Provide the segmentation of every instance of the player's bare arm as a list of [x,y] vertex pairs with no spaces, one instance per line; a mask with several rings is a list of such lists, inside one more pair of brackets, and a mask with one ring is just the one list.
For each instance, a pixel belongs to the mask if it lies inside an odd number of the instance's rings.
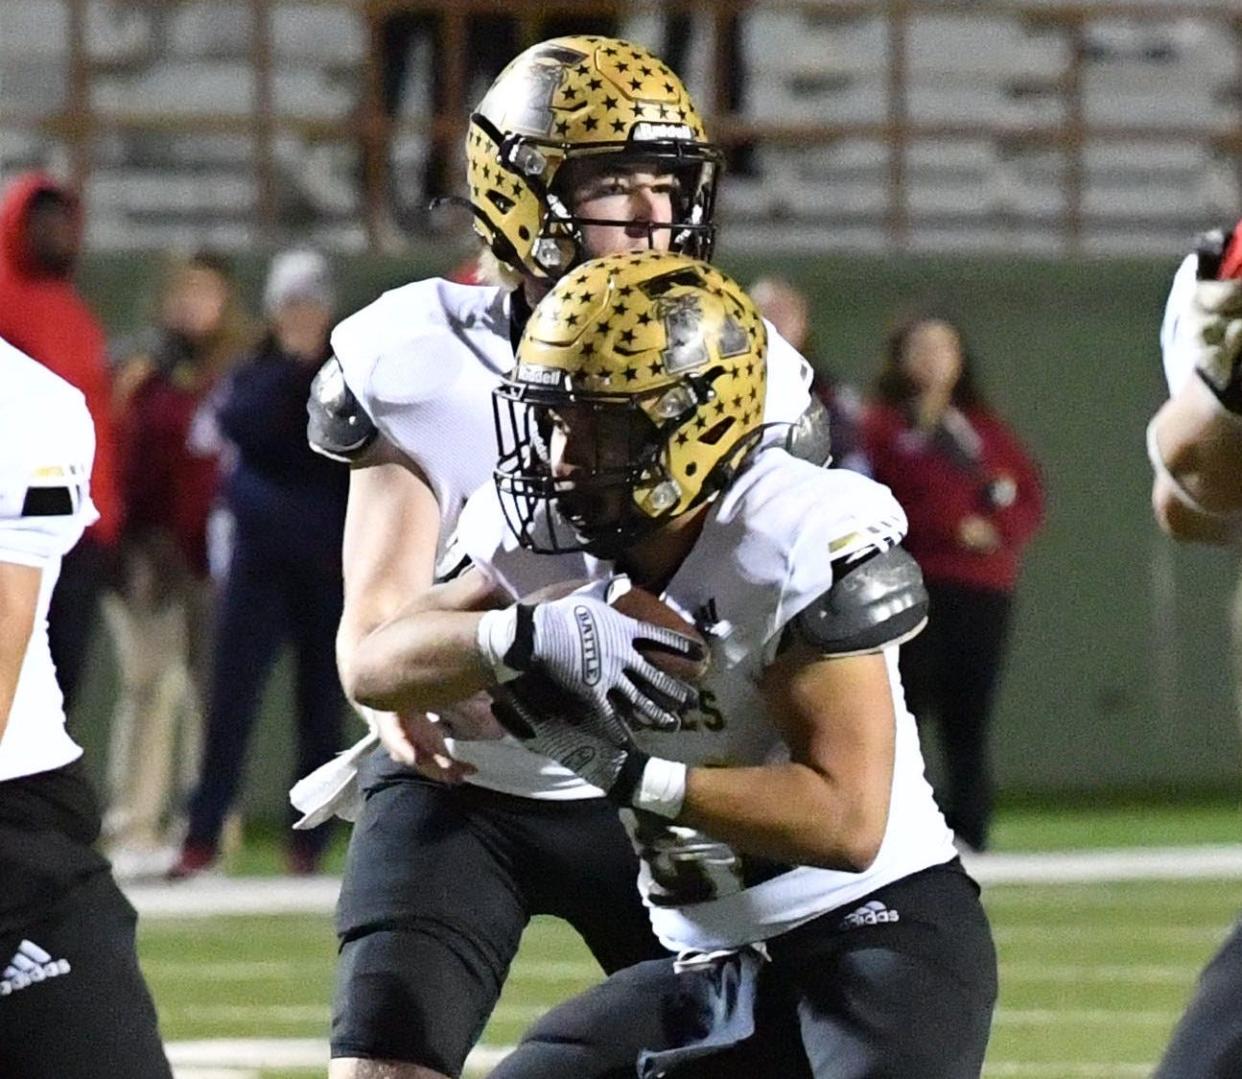
[[1224,545],[1236,543],[1242,538],[1242,471],[1236,465],[1242,458],[1242,418],[1224,412],[1199,379],[1192,379],[1166,402],[1156,414],[1150,436],[1165,468],[1156,470],[1152,496],[1156,519],[1165,531],[1179,540]]
[[505,599],[480,572],[472,570],[453,580],[418,591],[399,608],[395,615],[367,634],[358,644],[355,652],[351,690],[360,704],[389,711],[432,711],[465,699],[487,688],[495,680],[491,669],[477,647],[478,629],[484,611],[504,605]]
[[743,768],[692,768],[688,770],[685,801],[676,822],[690,825],[743,851],[768,858],[854,872],[864,871],[876,857],[885,833],[893,772],[895,719],[886,661],[882,654],[823,659],[799,645],[781,657],[765,672],[762,689],[769,716],[791,751],[790,763]]
[[28,643],[33,629],[42,572],[36,567],[0,561],[0,740],[5,731],[15,695]]
[[351,699],[358,699],[354,689],[354,657],[363,638],[392,618],[413,598],[432,586],[440,513],[434,494],[413,465],[393,451],[392,459],[351,470],[343,550],[344,610],[337,640],[338,661],[344,687]]
[[[691,704],[693,689],[651,665],[638,649],[639,642],[656,641],[669,651],[687,655],[699,652],[700,644],[677,632],[638,621],[614,609],[589,590],[530,604],[505,604],[505,594],[476,569],[416,596],[396,617],[369,635],[359,648],[357,663],[359,700],[368,706],[390,710],[432,711],[454,704],[526,673],[536,673],[565,691],[587,711],[606,712],[619,699],[653,723],[674,723],[674,714]],[[588,652],[593,672],[584,673]]]
[[[414,464],[381,436],[352,470],[343,549],[345,603],[337,640],[338,666],[347,695],[358,704],[353,661],[360,642],[372,631],[393,617],[409,599],[432,586],[440,513],[434,494]],[[474,771],[472,766],[452,760],[445,744],[443,728],[417,712],[372,712],[370,722],[391,757],[440,781],[457,782]]]

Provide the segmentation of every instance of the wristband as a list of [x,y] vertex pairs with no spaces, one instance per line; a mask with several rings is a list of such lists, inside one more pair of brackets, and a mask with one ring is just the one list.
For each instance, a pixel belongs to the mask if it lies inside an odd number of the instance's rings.
[[637,751],[631,751],[610,794],[614,799],[635,809],[655,814],[671,820],[679,817],[685,799],[688,769],[684,763],[660,758],[649,757]]
[[485,664],[492,670],[498,683],[504,683],[517,677],[522,672],[506,663],[506,658],[513,649],[518,632],[519,606],[515,605],[506,608],[485,612],[478,623],[476,637],[478,651]]

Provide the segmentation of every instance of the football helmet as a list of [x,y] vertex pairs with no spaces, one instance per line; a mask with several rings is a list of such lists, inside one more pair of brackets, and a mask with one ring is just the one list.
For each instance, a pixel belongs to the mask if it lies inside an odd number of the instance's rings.
[[647,49],[624,41],[600,37],[563,37],[542,42],[521,53],[499,75],[472,116],[467,137],[468,178],[475,231],[503,263],[540,279],[555,279],[583,260],[581,225],[617,223],[576,218],[557,182],[567,162],[615,153],[619,163],[645,163],[674,174],[680,182],[671,225],[651,225],[671,230],[670,249],[709,259],[714,241],[713,215],[717,180],[723,158],[718,148],[706,141],[702,122],[681,79]]
[[495,480],[509,525],[523,546],[543,552],[583,550],[612,559],[652,529],[704,503],[727,484],[761,433],[765,399],[767,332],[755,306],[736,283],[709,264],[677,254],[643,251],[612,255],[586,263],[562,279],[535,308],[519,344],[515,369],[492,392],[500,453]]

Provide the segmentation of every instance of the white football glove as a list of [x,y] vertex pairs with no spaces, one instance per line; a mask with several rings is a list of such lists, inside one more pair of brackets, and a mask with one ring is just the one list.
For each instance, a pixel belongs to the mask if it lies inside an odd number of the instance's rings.
[[[493,688],[493,713],[502,726],[534,752],[550,758],[624,804],[641,774],[647,758],[636,749],[629,728],[612,712],[582,709],[577,697],[568,693],[539,673],[532,673]],[[632,771],[635,777],[627,783],[622,779]],[[634,768],[625,767],[632,756]]]
[[1187,370],[1191,365],[1226,409],[1236,413],[1242,413],[1242,296],[1242,280],[1198,280],[1188,289],[1172,324],[1172,333],[1164,348],[1173,354],[1166,356],[1166,368]]
[[502,683],[524,672],[539,672],[580,701],[583,711],[599,716],[630,716],[659,728],[677,727],[679,715],[697,699],[696,689],[656,668],[638,650],[639,644],[652,644],[668,652],[698,660],[702,658],[702,644],[679,632],[635,620],[611,607],[598,596],[599,583],[561,598],[531,605],[517,604],[503,610],[488,612],[480,624],[478,638],[480,650]]

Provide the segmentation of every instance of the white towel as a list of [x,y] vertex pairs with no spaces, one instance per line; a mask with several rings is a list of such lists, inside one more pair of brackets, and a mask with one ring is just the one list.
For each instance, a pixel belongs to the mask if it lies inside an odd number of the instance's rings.
[[351,822],[355,821],[362,807],[362,795],[358,782],[359,761],[380,741],[378,735],[373,729],[350,748],[302,778],[290,789],[289,796],[291,804],[304,814],[292,827],[299,830],[311,829],[325,822],[334,815]]

